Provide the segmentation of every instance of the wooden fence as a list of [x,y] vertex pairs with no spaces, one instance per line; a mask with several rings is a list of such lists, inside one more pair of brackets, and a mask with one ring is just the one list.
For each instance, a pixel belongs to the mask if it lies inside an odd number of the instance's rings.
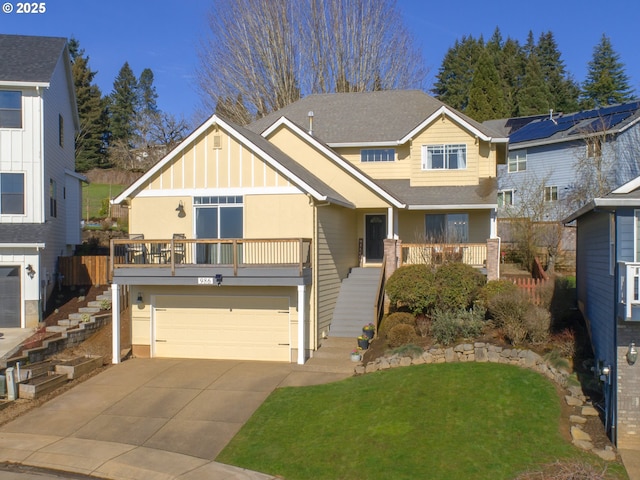
[[553,283],[553,279],[547,277],[546,279],[536,278],[515,277],[511,279],[519,288],[522,291],[526,294],[535,305],[541,305],[544,301],[544,291],[547,286],[552,287]]
[[74,256],[70,257],[58,257],[58,269],[62,277],[62,286],[91,285],[107,285],[109,282],[108,256]]

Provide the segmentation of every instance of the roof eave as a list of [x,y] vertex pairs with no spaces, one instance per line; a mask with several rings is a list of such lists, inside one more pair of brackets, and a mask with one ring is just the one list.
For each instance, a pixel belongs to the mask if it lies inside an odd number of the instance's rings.
[[0,80],[0,85],[3,87],[12,87],[23,88],[27,87],[36,88],[50,88],[50,82],[38,82],[16,81],[12,81]]
[[497,209],[498,205],[497,204],[456,204],[434,205],[408,205],[408,210],[464,210],[478,210]]
[[568,224],[589,212],[599,208],[609,208],[613,209],[619,207],[640,207],[640,199],[634,198],[596,198],[562,220],[562,224]]

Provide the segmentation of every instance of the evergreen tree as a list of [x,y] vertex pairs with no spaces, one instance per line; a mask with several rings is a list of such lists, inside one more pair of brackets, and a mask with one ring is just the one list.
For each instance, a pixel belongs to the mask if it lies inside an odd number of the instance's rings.
[[523,79],[526,61],[523,50],[518,41],[509,38],[504,42],[501,54],[501,61],[498,70],[502,85],[505,104],[505,109],[507,116],[513,116],[517,115],[517,96]]
[[541,67],[537,56],[534,52],[527,60],[522,85],[517,95],[517,116],[527,116],[546,113],[549,109],[550,93],[547,85],[543,76]]
[[111,139],[114,141],[120,141],[130,144],[136,129],[135,125],[136,107],[138,104],[138,82],[127,61],[123,66],[120,70],[114,82],[112,92],[110,96],[110,127]]
[[154,79],[154,75],[151,69],[147,68],[142,71],[142,72],[138,81],[138,101],[140,105],[140,109],[145,112],[151,114],[156,114],[159,112],[156,101],[158,97],[155,87],[153,84]]
[[97,72],[89,69],[89,58],[81,48],[78,40],[72,38],[69,42],[69,48],[72,73],[74,82],[80,127],[75,139],[76,171],[84,172],[93,168],[108,166],[105,148],[105,141],[107,129],[107,122],[106,101],[103,97],[98,86],[92,83]]
[[629,78],[625,72],[625,67],[618,54],[614,51],[609,38],[604,33],[601,40],[594,49],[592,59],[589,63],[587,77],[583,85],[582,97],[585,107],[594,107],[627,102],[633,100],[633,91],[629,84]]
[[535,48],[535,52],[539,61],[541,72],[545,83],[549,91],[549,96],[548,107],[557,112],[573,112],[578,110],[578,105],[579,87],[571,77],[566,72],[565,65],[552,32],[550,31],[540,35],[538,42]]
[[439,100],[460,111],[465,111],[469,102],[469,93],[474,76],[476,66],[484,48],[483,42],[472,37],[464,36],[461,41],[456,40],[454,46],[447,51],[440,68],[432,92]]
[[465,112],[470,117],[480,122],[491,119],[502,118],[508,115],[505,107],[505,103],[499,75],[494,62],[489,52],[485,49],[479,59],[473,78],[469,92],[469,102]]

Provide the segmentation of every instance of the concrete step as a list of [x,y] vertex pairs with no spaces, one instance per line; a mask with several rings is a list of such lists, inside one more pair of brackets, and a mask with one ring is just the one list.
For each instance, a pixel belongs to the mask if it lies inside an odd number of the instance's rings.
[[111,302],[112,298],[110,292],[107,293],[99,295],[96,296],[96,301],[103,301],[105,300]]
[[68,328],[64,326],[57,325],[55,326],[47,326],[46,328],[46,332],[53,333],[57,333],[66,332],[66,331]]
[[325,339],[319,349],[315,352],[313,357],[306,362],[303,368],[309,371],[333,373],[353,373],[354,367],[358,364],[351,361],[350,354],[357,346],[356,338],[339,338],[331,336],[327,339]]
[[58,326],[62,326],[68,328],[77,326],[81,321],[81,319],[64,319],[58,321]]
[[98,307],[80,307],[78,310],[79,313],[96,313],[100,312],[100,308]]

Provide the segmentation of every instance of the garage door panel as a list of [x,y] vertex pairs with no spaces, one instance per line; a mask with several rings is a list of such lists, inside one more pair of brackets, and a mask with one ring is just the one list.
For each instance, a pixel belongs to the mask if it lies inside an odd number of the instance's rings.
[[162,357],[195,358],[213,358],[290,361],[288,297],[204,297],[192,296],[170,297],[157,297],[155,312],[155,356]]

